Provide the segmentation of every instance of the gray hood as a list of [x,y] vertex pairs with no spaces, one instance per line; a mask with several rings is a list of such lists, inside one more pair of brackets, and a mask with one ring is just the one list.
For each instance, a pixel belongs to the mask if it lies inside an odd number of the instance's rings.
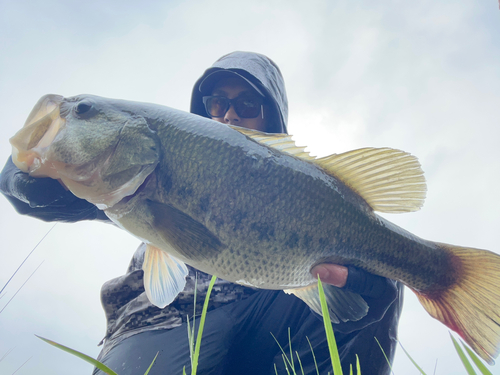
[[284,81],[281,73],[277,65],[270,59],[263,55],[251,52],[240,52],[238,51],[225,55],[218,60],[198,79],[193,88],[190,112],[205,117],[209,117],[203,104],[202,97],[208,94],[200,92],[200,84],[210,75],[219,71],[232,71],[244,77],[253,86],[265,96],[271,106],[272,119],[268,122],[269,126],[268,133],[287,133],[288,107],[288,103]]

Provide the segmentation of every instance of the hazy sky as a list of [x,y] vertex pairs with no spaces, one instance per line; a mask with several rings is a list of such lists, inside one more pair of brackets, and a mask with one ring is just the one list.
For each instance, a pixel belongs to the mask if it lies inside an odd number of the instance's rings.
[[[299,145],[308,145],[311,153],[322,156],[367,146],[400,148],[419,157],[426,175],[429,190],[424,208],[418,213],[384,216],[425,239],[500,251],[500,201],[495,197],[500,183],[500,13],[497,0],[413,1],[262,1],[242,2],[233,0],[165,1],[57,1],[31,2],[0,0],[0,160],[7,160],[11,152],[8,140],[23,124],[33,105],[44,94],[51,93],[69,96],[85,93],[162,104],[187,111],[193,82],[220,56],[236,50],[261,52],[271,58],[280,66],[287,85],[290,109],[289,128]],[[38,340],[33,334],[44,336],[96,357],[99,352],[97,344],[105,334],[105,321],[98,294],[103,282],[123,274],[139,241],[112,226],[97,223],[57,224],[9,286],[0,303],[0,310],[42,260],[44,264],[0,315],[0,360],[0,374],[11,374],[28,360],[16,374],[90,374],[93,367]],[[445,327],[428,316],[408,289],[399,332],[400,342],[426,372],[440,375],[464,373]],[[0,234],[3,240],[0,250],[0,286],[53,225],[18,215],[4,198],[0,196]],[[399,348],[393,373],[403,375],[419,373]],[[492,372],[500,375],[500,367],[492,367]]]

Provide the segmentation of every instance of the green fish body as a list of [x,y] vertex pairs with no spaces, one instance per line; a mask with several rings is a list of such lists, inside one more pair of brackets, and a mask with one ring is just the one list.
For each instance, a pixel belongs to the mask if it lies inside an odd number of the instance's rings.
[[[405,212],[419,210],[425,197],[425,181],[418,162],[413,156],[398,150],[368,148],[316,159],[294,144],[289,135],[272,135],[225,125],[194,115],[162,106],[106,99],[87,95],[69,98],[49,95],[39,100],[23,128],[11,140],[14,149],[13,160],[20,168],[33,176],[57,178],[76,195],[97,205],[118,225],[148,244],[144,265],[146,290],[150,299],[159,306],[164,307],[183,289],[187,270],[184,263],[229,281],[265,289],[282,289],[299,297],[320,313],[316,282],[310,271],[316,264],[327,263],[353,265],[378,275],[400,281],[412,289],[430,314],[460,334],[482,358],[491,363],[498,354],[500,339],[500,257],[492,252],[437,243],[421,239],[379,216],[373,212]],[[327,285],[327,296],[333,321],[358,320],[366,314],[368,306],[361,296]]]

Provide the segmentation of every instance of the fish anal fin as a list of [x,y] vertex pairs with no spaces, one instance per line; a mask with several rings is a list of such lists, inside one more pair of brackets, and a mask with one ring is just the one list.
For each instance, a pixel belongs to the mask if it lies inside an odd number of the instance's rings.
[[[341,322],[353,321],[357,321],[363,318],[368,312],[368,305],[364,299],[358,294],[353,293],[328,284],[323,284],[324,293],[329,310],[331,322],[337,324]],[[301,288],[284,290],[285,293],[295,295],[306,303],[312,310],[322,316],[322,313],[317,283]]]
[[494,360],[500,352],[500,256],[490,251],[438,244],[443,248],[451,252],[459,262],[457,282],[448,289],[430,293],[414,291],[421,303],[430,315],[460,335],[469,346],[484,360],[490,364],[494,364]]
[[184,289],[188,272],[186,265],[158,248],[148,244],[146,249],[144,261],[142,268],[144,272],[144,285],[147,296],[151,303],[160,308],[163,308],[172,302],[179,293]]

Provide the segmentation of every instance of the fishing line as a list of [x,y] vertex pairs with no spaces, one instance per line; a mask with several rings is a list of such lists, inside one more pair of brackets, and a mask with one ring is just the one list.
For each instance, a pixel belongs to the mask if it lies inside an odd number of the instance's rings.
[[42,241],[46,238],[49,233],[53,230],[57,223],[55,223],[49,230],[36,245],[33,249],[26,257],[20,265],[5,284],[0,291],[0,296],[1,294],[9,283],[30,256],[36,249]]
[[44,262],[43,260],[40,264],[31,274],[25,281],[21,286],[11,298],[6,304],[0,311],[0,315],[1,314],[13,299],[23,287],[29,280],[33,275],[40,267],[43,263]]
[[29,358],[13,373],[11,374],[13,375],[21,369],[33,356]]
[[15,347],[10,349],[5,353],[7,354],[5,354],[0,358],[0,362],[4,360],[15,348]]

